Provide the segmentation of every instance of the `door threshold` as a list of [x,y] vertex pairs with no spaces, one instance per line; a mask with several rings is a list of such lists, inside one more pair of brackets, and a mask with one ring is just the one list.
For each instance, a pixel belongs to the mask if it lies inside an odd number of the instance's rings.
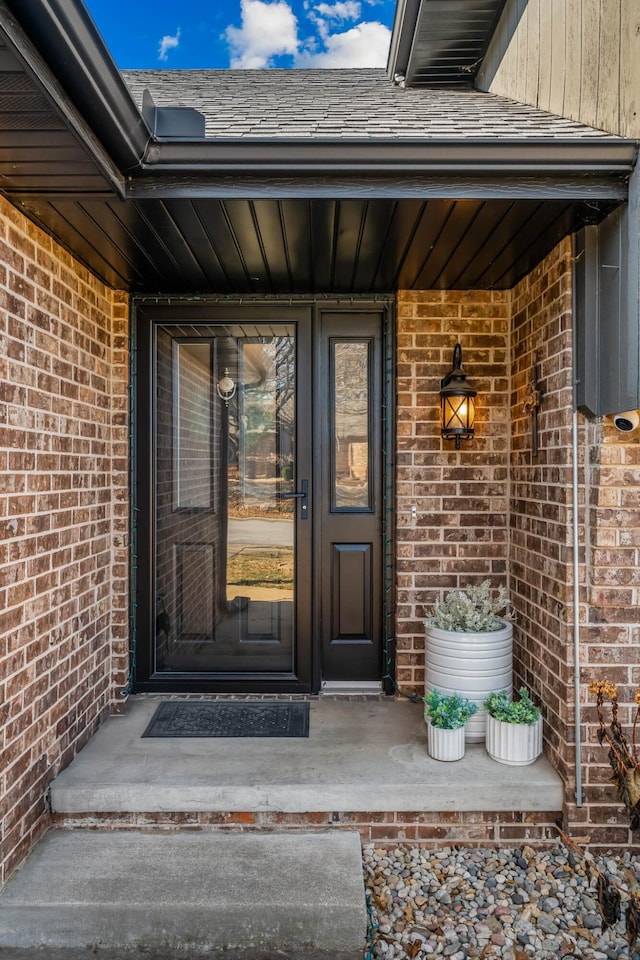
[[323,681],[321,687],[320,696],[333,697],[358,697],[369,698],[373,697],[378,698],[383,696],[383,692],[382,681]]

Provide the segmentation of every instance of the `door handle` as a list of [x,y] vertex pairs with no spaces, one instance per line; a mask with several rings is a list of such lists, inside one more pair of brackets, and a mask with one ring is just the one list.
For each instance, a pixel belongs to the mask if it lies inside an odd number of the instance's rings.
[[308,504],[307,500],[308,494],[308,480],[300,480],[300,490],[296,491],[281,493],[279,495],[280,500],[291,499],[298,499],[301,501],[300,510],[300,519],[304,520],[308,519]]

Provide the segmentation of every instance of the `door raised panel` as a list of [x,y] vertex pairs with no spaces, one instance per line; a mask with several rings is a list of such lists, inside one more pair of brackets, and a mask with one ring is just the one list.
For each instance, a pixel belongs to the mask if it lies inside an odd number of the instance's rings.
[[331,590],[333,601],[332,632],[331,643],[349,642],[364,642],[371,643],[371,601],[372,555],[371,544],[332,544],[332,567]]

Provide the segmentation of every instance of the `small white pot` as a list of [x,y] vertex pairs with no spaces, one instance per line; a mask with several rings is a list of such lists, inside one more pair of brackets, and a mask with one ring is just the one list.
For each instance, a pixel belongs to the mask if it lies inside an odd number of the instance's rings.
[[498,720],[488,714],[486,729],[486,748],[490,757],[498,762],[510,765],[527,765],[533,763],[542,752],[543,741],[542,736],[542,716],[533,724],[514,724]]
[[434,759],[447,762],[462,759],[465,752],[465,726],[455,729],[443,729],[434,727],[428,719],[427,721],[428,754]]

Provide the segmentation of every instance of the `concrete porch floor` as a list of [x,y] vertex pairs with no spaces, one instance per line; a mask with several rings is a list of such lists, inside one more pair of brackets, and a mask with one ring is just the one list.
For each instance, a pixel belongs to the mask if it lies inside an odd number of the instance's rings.
[[147,696],[130,698],[126,715],[110,717],[76,759],[51,785],[52,811],[57,814],[151,812],[275,811],[288,813],[326,811],[560,811],[562,807],[562,782],[545,757],[526,767],[509,767],[490,760],[482,744],[468,745],[464,759],[451,764],[432,760],[428,755],[421,705],[399,700],[348,700],[321,698],[311,702],[309,739],[144,739],[140,738],[161,698]]

